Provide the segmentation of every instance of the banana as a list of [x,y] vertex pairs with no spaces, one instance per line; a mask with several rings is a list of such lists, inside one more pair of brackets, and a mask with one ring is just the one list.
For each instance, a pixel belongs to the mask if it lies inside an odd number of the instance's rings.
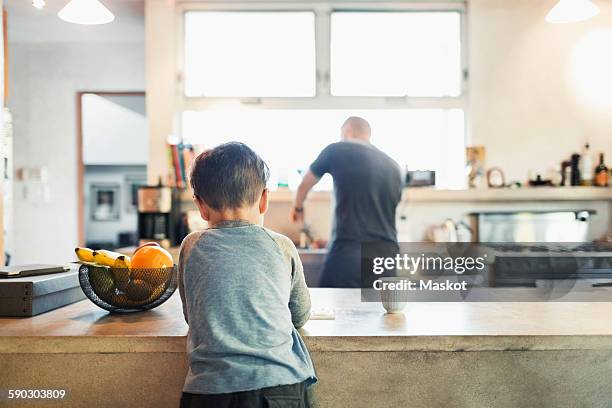
[[129,256],[124,255],[120,255],[115,259],[113,267],[115,268],[126,269],[130,269],[131,267],[131,260]]
[[94,262],[94,251],[88,248],[84,248],[78,247],[76,249],[75,247],[75,252],[79,260],[85,262]]
[[97,250],[93,252],[93,257],[95,262],[102,265],[113,267],[118,257],[123,256],[120,254],[115,252],[104,250]]

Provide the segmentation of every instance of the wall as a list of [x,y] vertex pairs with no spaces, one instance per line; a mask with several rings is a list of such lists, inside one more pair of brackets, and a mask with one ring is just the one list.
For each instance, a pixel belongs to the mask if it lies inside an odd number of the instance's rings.
[[[11,93],[9,105],[14,116],[14,168],[45,168],[47,175],[46,186],[30,186],[26,183],[16,181],[14,198],[13,263],[54,262],[65,262],[71,258],[73,249],[77,242],[77,219],[76,92],[85,90],[108,91],[141,91],[145,88],[144,67],[144,47],[142,43],[131,39],[125,43],[86,43],[82,42],[26,43],[11,42],[9,52],[10,85]],[[44,192],[39,194],[31,188],[43,188]]]
[[546,14],[558,0],[535,1],[531,0],[469,0],[470,107],[472,142],[487,146],[487,164],[501,166],[510,180],[526,180],[528,169],[544,169],[549,166],[558,167],[560,162],[574,152],[588,139],[595,152],[604,151],[608,154],[608,164],[612,163],[612,74],[612,2],[596,1],[601,10],[600,15],[588,21],[572,24],[548,24],[544,19]]
[[168,174],[166,144],[168,137],[175,132],[174,115],[176,108],[178,78],[177,74],[175,57],[176,53],[175,25],[176,15],[174,0],[146,0],[145,5],[146,64],[146,75],[147,81],[146,96],[147,110],[149,122],[149,143],[148,182],[156,185],[160,177],[166,181]]

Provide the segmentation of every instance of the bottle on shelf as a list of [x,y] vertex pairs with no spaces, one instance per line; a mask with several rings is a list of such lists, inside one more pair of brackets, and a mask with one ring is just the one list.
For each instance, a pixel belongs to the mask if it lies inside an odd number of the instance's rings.
[[579,163],[580,165],[580,155],[575,153],[571,157],[571,162],[570,185],[572,186],[576,186],[580,185],[581,176]]
[[571,182],[571,162],[568,160],[566,160],[561,163],[561,173],[560,171],[561,179],[561,186],[569,186]]
[[600,187],[607,187],[609,184],[609,171],[608,167],[604,164],[604,153],[600,153],[599,158],[599,163],[595,170],[594,185]]
[[581,167],[580,171],[581,175],[581,185],[585,186],[589,186],[593,185],[593,178],[594,180],[593,169],[594,169],[593,160],[590,149],[590,144],[587,142],[584,147],[582,152],[581,159]]

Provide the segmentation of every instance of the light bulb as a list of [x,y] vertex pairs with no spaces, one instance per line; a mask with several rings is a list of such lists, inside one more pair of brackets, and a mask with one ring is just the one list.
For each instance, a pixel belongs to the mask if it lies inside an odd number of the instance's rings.
[[111,23],[115,17],[99,0],[71,0],[66,6],[59,11],[58,17],[63,20],[70,23],[91,25]]
[[38,9],[40,9],[44,8],[46,4],[45,0],[32,0],[32,6]]
[[589,0],[560,0],[549,12],[546,17],[546,21],[550,23],[567,23],[583,21],[591,18],[595,16],[599,13],[599,8]]

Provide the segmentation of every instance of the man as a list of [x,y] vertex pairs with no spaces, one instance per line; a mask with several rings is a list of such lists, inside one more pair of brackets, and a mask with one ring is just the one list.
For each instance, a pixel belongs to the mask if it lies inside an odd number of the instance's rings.
[[324,174],[329,173],[333,177],[336,206],[331,240],[328,247],[329,251],[323,268],[320,287],[361,287],[361,244],[368,242],[388,242],[397,244],[397,235],[395,223],[395,211],[401,197],[402,185],[400,166],[383,152],[370,144],[371,130],[369,123],[361,117],[351,117],[346,120],[341,129],[342,141],[328,146],[323,150],[305,175],[298,189],[290,216],[294,222],[303,222],[304,218],[303,204],[309,192]]

